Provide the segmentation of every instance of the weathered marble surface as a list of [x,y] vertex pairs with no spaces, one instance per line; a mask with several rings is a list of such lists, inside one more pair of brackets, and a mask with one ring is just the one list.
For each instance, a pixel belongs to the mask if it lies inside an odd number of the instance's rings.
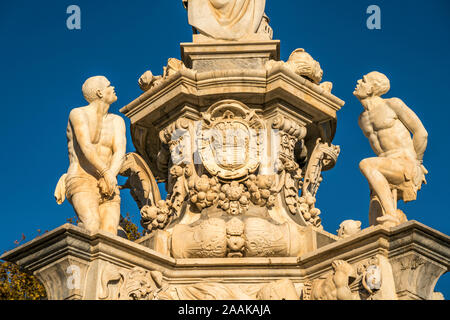
[[280,40],[266,40],[264,41],[242,41],[236,42],[228,41],[224,41],[217,43],[181,43],[181,57],[186,66],[198,72],[203,72],[219,70],[245,70],[264,69],[266,63],[270,60],[279,60],[280,52]]
[[[137,82],[143,93],[120,111],[131,120],[131,134],[136,151],[124,156],[123,132],[102,118],[116,97],[110,86],[94,88],[86,127],[80,134],[92,134],[81,147],[99,144],[102,161],[116,163],[105,169],[94,158],[87,162],[97,169],[94,190],[109,196],[117,189],[116,174],[129,177],[122,189],[129,189],[141,213],[141,224],[148,234],[134,243],[116,236],[117,223],[110,223],[109,228],[93,226],[88,220],[97,214],[85,214],[78,210],[80,206],[96,207],[89,192],[78,205],[68,193],[85,228],[65,225],[5,254],[2,258],[16,263],[34,273],[44,284],[50,299],[150,300],[155,299],[233,299],[356,300],[439,299],[442,295],[433,291],[436,281],[448,270],[450,262],[449,237],[414,221],[408,221],[396,208],[396,199],[413,200],[426,172],[422,160],[426,145],[426,131],[414,113],[398,99],[381,99],[389,88],[389,79],[378,73],[371,73],[359,81],[355,94],[365,108],[359,122],[379,158],[364,159],[360,166],[372,189],[371,228],[361,230],[361,221],[345,220],[335,235],[322,230],[322,213],[315,198],[323,178],[322,173],[335,167],[341,148],[333,144],[337,124],[337,113],[345,103],[332,93],[333,83],[323,82],[324,74],[319,62],[303,49],[295,49],[286,62],[280,60],[280,42],[272,40],[272,30],[264,10],[265,0],[183,0],[194,30],[193,43],[181,43],[181,60],[170,57],[160,76],[146,70]],[[65,195],[66,175],[62,177],[55,194],[60,203]],[[162,200],[158,187],[159,182],[165,182],[168,195]],[[110,137],[117,134],[119,145],[112,145]]]
[[[302,49],[295,50],[286,63],[279,61],[279,41],[224,41],[212,43],[181,43],[182,61],[170,58],[162,76],[155,76],[147,70],[138,81],[144,93],[121,110],[131,121],[131,134],[137,155],[145,164],[139,172],[153,172],[139,177],[145,186],[151,185],[149,177],[154,176],[157,181],[166,183],[168,195],[165,200],[160,200],[158,189],[147,193],[151,198],[138,200],[142,226],[150,233],[143,242],[160,252],[179,258],[294,257],[315,250],[318,242],[332,242],[338,238],[322,230],[320,204],[316,203],[316,196],[322,180],[322,172],[334,168],[341,149],[332,144],[336,127],[336,113],[345,103],[331,93],[331,85],[321,85],[323,73],[319,63]],[[134,185],[131,189],[134,198],[139,187]]]
[[268,18],[264,15],[265,4],[266,0],[182,0],[188,12],[188,20],[190,25],[206,39],[202,41],[223,40],[232,40],[236,41],[250,39],[270,39],[272,35],[272,31],[268,24]]
[[143,246],[105,232],[91,233],[81,228],[67,224],[45,234],[3,255],[1,259],[16,263],[32,272],[43,282],[50,299],[265,299],[274,298],[307,299],[435,299],[440,295],[433,291],[436,281],[450,268],[450,237],[414,221],[410,221],[394,228],[379,226],[368,228],[348,238],[324,246],[299,258],[233,258],[174,259]]
[[407,202],[415,200],[418,192],[426,181],[425,176],[428,172],[423,165],[423,158],[427,146],[428,134],[422,123],[415,113],[401,100],[397,98],[384,99],[380,98],[390,90],[390,81],[385,75],[378,72],[371,72],[358,81],[354,94],[360,101],[364,109],[359,118],[359,124],[364,134],[369,140],[371,146],[377,157],[363,159],[360,163],[361,171],[368,181],[371,192],[371,202],[369,216],[370,224],[384,224],[388,226],[394,226],[406,221],[406,216],[397,206],[397,200]]
[[116,234],[120,220],[120,195],[117,183],[117,178],[125,158],[126,141],[125,128],[125,122],[120,116],[108,113],[110,105],[118,100],[114,88],[104,76],[95,76],[86,80],[82,87],[83,94],[89,105],[74,109],[70,112],[67,130],[67,136],[70,165],[67,172],[60,178],[55,191],[55,199],[59,205],[67,198],[73,207],[84,228],[93,232],[100,230]]

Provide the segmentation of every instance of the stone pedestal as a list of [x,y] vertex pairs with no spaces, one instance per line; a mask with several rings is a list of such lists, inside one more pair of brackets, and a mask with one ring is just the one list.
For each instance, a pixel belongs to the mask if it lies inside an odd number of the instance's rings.
[[188,68],[201,72],[217,70],[246,69],[264,69],[266,63],[270,60],[280,60],[280,40],[272,40],[270,41],[246,42],[227,42],[223,41],[219,42],[199,43],[181,43],[181,54],[182,60]]
[[[332,168],[337,160],[340,149],[332,144],[336,127],[337,111],[344,105],[343,101],[332,94],[330,86],[322,86],[306,77],[308,68],[318,69],[318,63],[302,51],[289,64],[279,61],[280,41],[232,42],[231,41],[181,43],[182,61],[169,63],[162,77],[154,81],[158,84],[152,86],[150,77],[144,77],[146,91],[139,97],[122,108],[121,112],[131,120],[131,134],[136,151],[158,182],[165,182],[168,195],[165,202],[161,202],[159,195],[142,201],[150,204],[141,213],[150,232],[161,234],[152,238],[152,247],[159,251],[170,250],[164,237],[171,237],[171,255],[176,258],[243,256],[254,257],[292,257],[318,249],[314,241],[322,236],[333,239],[322,229],[319,209],[315,207],[315,195],[321,181],[321,172]],[[299,190],[302,182],[305,190],[300,199]],[[198,233],[202,236],[184,237]]]
[[366,229],[346,239],[327,244],[299,258],[292,257],[266,258],[224,258],[176,259],[159,253],[140,244],[101,232],[94,235],[74,225],[66,224],[2,255],[1,259],[15,263],[29,270],[42,281],[50,299],[248,299],[298,299],[305,300],[323,297],[322,283],[344,277],[350,296],[357,299],[431,299],[436,281],[450,268],[450,237],[413,220],[397,227],[389,229],[379,226]]

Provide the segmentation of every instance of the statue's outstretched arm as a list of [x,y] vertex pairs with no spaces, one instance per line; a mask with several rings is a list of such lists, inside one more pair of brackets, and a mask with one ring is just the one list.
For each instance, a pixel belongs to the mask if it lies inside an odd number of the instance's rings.
[[400,99],[396,98],[392,98],[387,100],[390,106],[396,113],[400,120],[413,135],[413,144],[417,155],[417,159],[421,161],[423,160],[423,156],[427,146],[428,134],[422,123],[416,114]]

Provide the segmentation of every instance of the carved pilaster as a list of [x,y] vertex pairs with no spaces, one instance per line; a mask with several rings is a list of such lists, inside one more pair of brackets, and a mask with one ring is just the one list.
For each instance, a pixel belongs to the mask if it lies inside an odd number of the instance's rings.
[[395,276],[395,284],[397,291],[398,298],[401,300],[428,300],[432,299],[435,285],[440,277],[448,271],[447,267],[437,261],[417,252],[409,252],[391,259],[390,259]]

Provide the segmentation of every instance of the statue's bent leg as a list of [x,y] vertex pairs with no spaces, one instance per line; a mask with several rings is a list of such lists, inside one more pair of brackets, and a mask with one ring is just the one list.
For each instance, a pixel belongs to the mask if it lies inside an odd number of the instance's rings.
[[113,201],[107,201],[99,205],[100,223],[100,230],[106,231],[116,235],[120,220],[120,198],[115,197]]
[[92,232],[97,232],[100,226],[99,205],[99,197],[97,193],[87,192],[81,192],[73,194],[70,200],[79,219],[83,224],[84,228]]
[[395,185],[400,184],[404,181],[403,168],[400,162],[395,159],[391,159],[382,157],[370,158],[365,159],[360,162],[360,170],[367,179],[371,188],[378,197],[387,215],[396,216],[396,210],[394,200],[390,186],[391,183]]

